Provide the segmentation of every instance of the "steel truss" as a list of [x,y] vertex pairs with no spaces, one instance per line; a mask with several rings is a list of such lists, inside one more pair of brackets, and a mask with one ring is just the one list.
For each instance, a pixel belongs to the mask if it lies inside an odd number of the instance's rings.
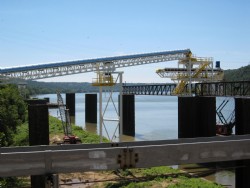
[[[152,84],[146,85],[148,84],[144,84],[142,85],[123,85],[123,94],[127,94],[144,95],[176,95],[174,92],[175,87],[176,89],[177,84]],[[186,91],[188,90],[187,86],[189,85],[186,85],[184,90]],[[193,88],[193,85],[192,86]]]
[[199,83],[195,84],[195,95],[198,96],[250,96],[250,81],[236,81],[234,82],[219,82],[203,83]]
[[74,61],[46,64],[28,66],[9,68],[0,69],[0,75],[5,77],[14,78],[18,78],[28,80],[34,80],[62,76],[75,74],[84,73],[88,72],[101,71],[105,68],[105,64],[108,62],[112,62],[115,68],[119,68],[133,66],[149,64],[170,61],[178,60],[185,57],[185,55],[191,51],[188,49],[184,50],[166,51],[162,52],[150,53],[132,55],[111,57],[94,59]]

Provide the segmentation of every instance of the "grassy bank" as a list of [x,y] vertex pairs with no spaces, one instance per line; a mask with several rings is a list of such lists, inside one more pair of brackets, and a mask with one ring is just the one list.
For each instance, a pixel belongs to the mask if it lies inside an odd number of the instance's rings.
[[[62,139],[64,134],[63,131],[62,125],[60,120],[52,116],[50,116],[49,119],[49,129],[50,139],[50,143],[53,144]],[[100,137],[96,134],[87,132],[87,131],[82,129],[82,127],[77,126],[73,124],[72,127],[72,134],[76,135],[81,139],[83,143],[99,143],[100,139]],[[29,145],[28,128],[28,122],[26,122],[17,128],[17,132],[14,136],[14,144],[12,145],[19,146],[25,146]],[[109,141],[105,138],[103,138],[104,143]]]
[[[83,179],[88,181],[88,187],[103,188],[101,187],[112,188],[116,188],[121,187],[128,188],[147,187],[164,188],[162,187],[175,188],[222,188],[223,186],[218,185],[214,183],[206,181],[202,179],[192,177],[189,173],[184,173],[178,169],[174,169],[170,167],[162,166],[164,167],[158,167],[143,169],[132,169],[111,171],[95,172],[76,173],[70,174],[60,174],[59,178],[62,184],[66,178],[68,180],[77,179],[80,181]],[[63,131],[61,121],[54,117],[50,116],[49,119],[49,124],[50,140],[51,144],[55,143],[63,138]],[[82,141],[84,143],[99,143],[100,137],[94,133],[90,133],[84,130],[80,126],[73,125],[72,130],[73,134],[78,136]],[[21,146],[28,145],[28,124],[27,122],[18,127],[17,133],[14,137],[14,145]],[[102,139],[106,142],[108,142],[107,138]],[[79,185],[80,188],[86,186],[85,182],[84,186]],[[27,178],[25,178],[26,183],[23,185],[27,185]],[[63,185],[62,188],[71,186]]]

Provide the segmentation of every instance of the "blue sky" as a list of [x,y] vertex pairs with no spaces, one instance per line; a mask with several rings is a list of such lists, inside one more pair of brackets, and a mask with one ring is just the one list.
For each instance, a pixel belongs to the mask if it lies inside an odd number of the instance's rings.
[[[250,1],[246,0],[237,1],[233,0],[188,0],[171,1],[165,0],[44,0],[37,1],[23,0],[0,0],[0,67],[6,67],[54,62],[121,55],[190,48],[195,55],[203,57],[213,57],[215,61],[220,59],[222,68],[227,69],[232,69],[248,65],[250,61]],[[167,62],[163,63],[120,69],[124,71],[124,82],[165,82],[166,80],[158,77],[154,70],[160,68],[177,66],[177,62]],[[90,81],[95,77],[94,73],[77,75],[50,79],[46,81]]]

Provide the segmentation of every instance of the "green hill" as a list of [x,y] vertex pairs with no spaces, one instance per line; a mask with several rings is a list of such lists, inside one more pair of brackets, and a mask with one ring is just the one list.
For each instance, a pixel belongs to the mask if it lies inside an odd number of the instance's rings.
[[227,81],[250,81],[250,63],[249,65],[236,69],[229,69],[224,71],[224,80]]

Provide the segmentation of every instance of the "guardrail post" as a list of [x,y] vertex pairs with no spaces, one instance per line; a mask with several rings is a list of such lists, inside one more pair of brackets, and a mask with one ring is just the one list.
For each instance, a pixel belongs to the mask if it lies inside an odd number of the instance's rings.
[[46,176],[46,181],[45,179],[46,183],[46,187],[44,188],[59,188],[59,179],[58,174],[50,174]]

